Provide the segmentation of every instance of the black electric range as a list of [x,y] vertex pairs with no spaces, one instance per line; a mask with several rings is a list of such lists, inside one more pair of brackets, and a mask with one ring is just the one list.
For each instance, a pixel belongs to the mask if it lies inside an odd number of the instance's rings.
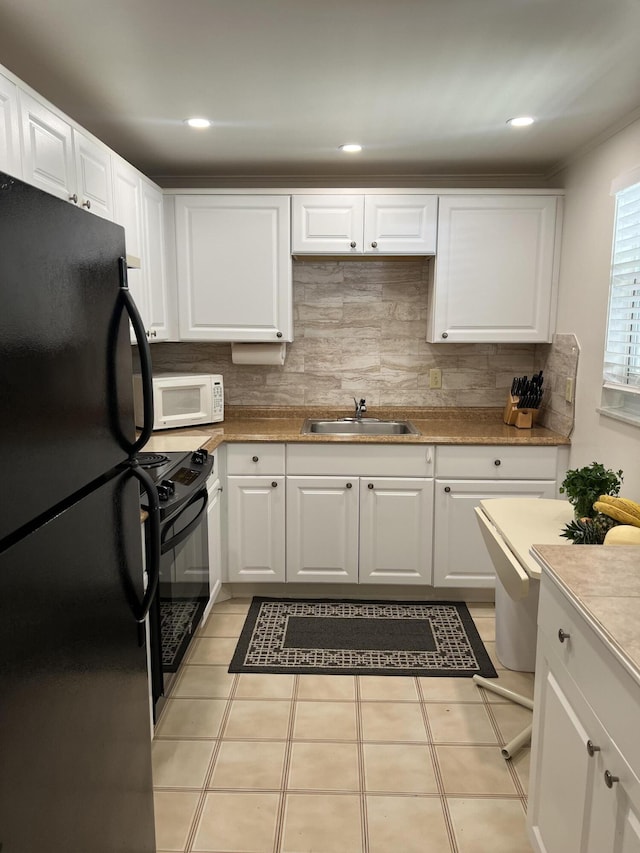
[[[197,492],[205,485],[214,467],[214,457],[205,450],[200,449],[193,452],[170,452],[165,454],[141,452],[136,455],[137,462],[149,475],[157,488],[160,504],[160,519],[164,520],[174,514]],[[141,500],[142,509],[148,509],[143,493]]]

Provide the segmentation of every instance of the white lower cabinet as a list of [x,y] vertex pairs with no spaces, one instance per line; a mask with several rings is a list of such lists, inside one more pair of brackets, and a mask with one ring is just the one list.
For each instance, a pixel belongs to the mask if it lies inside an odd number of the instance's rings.
[[227,476],[228,541],[228,582],[253,581],[285,581],[285,481],[283,476]]
[[530,447],[496,446],[449,446],[437,447],[434,522],[435,526],[433,584],[440,587],[493,588],[495,584],[495,571],[473,511],[480,501],[487,498],[556,498],[559,458],[558,449],[552,446]]
[[287,581],[327,581],[351,583],[426,584],[431,582],[431,559],[433,480],[425,478],[318,477],[288,476],[287,481]]
[[640,687],[619,664],[613,654],[591,628],[572,604],[544,573],[541,583],[529,803],[527,825],[530,840],[536,853],[638,853],[640,849],[640,768],[637,732],[637,709],[640,703]]
[[359,498],[358,477],[315,477],[291,476],[287,479],[287,581],[326,581],[350,583],[358,583],[358,538]]
[[210,599],[210,604],[214,602],[220,590],[222,582],[221,513],[221,500],[222,490],[220,480],[216,477],[208,486],[207,529]]

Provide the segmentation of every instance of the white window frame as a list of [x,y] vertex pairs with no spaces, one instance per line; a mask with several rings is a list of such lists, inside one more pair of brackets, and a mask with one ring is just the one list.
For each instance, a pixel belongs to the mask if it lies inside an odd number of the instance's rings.
[[607,333],[603,364],[603,383],[600,413],[640,427],[640,167],[613,182],[612,191],[616,198],[616,208],[613,238]]

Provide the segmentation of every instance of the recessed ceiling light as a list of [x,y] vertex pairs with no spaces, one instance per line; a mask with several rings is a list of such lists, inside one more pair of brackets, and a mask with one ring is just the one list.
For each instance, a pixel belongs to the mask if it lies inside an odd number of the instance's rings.
[[521,127],[528,126],[534,123],[534,118],[527,116],[520,117],[512,118],[507,121],[508,125],[515,127]]
[[362,145],[355,143],[344,144],[339,146],[339,150],[349,153],[356,153],[362,151]]
[[209,119],[203,118],[194,117],[183,120],[187,125],[193,128],[197,128],[201,129],[210,127],[212,123]]

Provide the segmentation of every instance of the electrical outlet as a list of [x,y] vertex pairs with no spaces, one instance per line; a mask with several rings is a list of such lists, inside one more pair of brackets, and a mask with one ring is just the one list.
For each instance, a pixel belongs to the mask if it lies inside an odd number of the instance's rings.
[[572,377],[567,377],[565,385],[565,399],[567,403],[572,403],[574,396],[574,381]]
[[429,370],[429,385],[430,389],[442,389],[442,370],[438,368],[434,368]]

